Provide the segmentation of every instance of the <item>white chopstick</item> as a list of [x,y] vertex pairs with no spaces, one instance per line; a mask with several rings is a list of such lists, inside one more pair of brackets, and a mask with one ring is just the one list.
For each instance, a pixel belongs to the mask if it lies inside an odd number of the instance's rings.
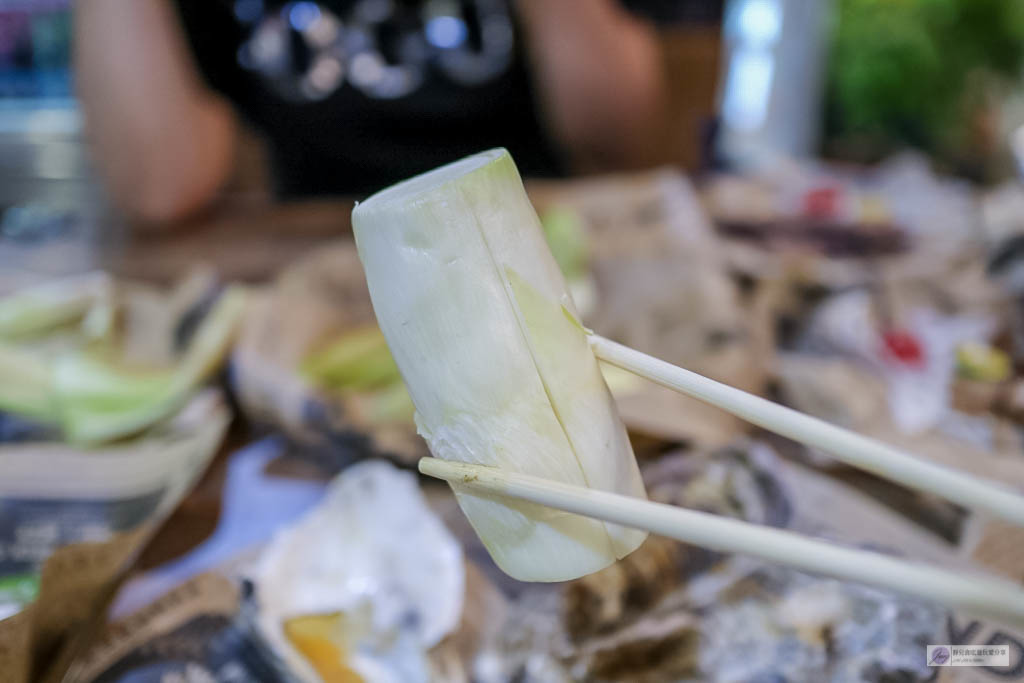
[[424,474],[479,491],[520,499],[638,529],[723,552],[738,553],[794,567],[801,570],[881,587],[968,612],[976,616],[996,618],[1011,626],[1024,627],[1024,588],[1006,580],[975,574],[969,576],[872,552],[844,547],[804,537],[795,533],[598,490],[579,487],[480,465],[472,465],[426,457],[419,460],[419,470]]
[[1014,524],[1024,526],[1024,497],[1004,486],[923,460],[903,451],[678,367],[597,335],[590,335],[590,343],[596,356],[604,361],[669,388],[719,408],[770,431],[819,449],[848,464],[911,488],[932,493],[969,508],[986,511]]

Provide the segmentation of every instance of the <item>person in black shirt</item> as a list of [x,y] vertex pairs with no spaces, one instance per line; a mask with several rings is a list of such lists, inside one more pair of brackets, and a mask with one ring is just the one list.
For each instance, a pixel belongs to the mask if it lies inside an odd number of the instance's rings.
[[283,3],[258,0],[79,0],[75,8],[75,63],[78,92],[98,166],[119,206],[144,219],[162,221],[182,218],[211,202],[230,174],[239,121],[249,122],[267,138],[276,188],[280,196],[368,193],[408,176],[488,147],[507,146],[525,175],[556,176],[566,172],[616,169],[658,163],[666,116],[667,86],[653,20],[671,18],[672,1],[620,4],[614,0],[302,0]]

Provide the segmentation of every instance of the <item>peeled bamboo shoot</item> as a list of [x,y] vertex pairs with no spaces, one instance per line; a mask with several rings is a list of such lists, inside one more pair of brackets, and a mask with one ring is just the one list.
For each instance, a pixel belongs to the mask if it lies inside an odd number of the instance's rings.
[[[540,224],[508,151],[497,149],[469,157],[385,189],[357,206],[352,214],[355,236],[377,318],[414,403],[418,430],[437,458],[493,466],[562,482],[639,497],[646,497],[631,446],[560,271],[544,239]],[[462,509],[500,567],[516,579],[535,581],[568,580],[600,569],[633,551],[645,539],[645,533],[532,504],[489,495],[452,485]]]

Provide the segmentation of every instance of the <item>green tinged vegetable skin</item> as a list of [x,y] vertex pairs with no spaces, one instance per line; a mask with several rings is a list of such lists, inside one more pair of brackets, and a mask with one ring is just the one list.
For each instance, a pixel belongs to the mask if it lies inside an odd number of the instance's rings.
[[[511,157],[503,150],[493,150],[460,161],[386,189],[356,207],[352,215],[355,235],[377,317],[415,405],[417,426],[435,456],[443,459],[489,465],[581,486],[646,497],[635,458],[559,268],[552,256]],[[516,579],[534,581],[568,580],[599,570],[634,550],[646,538],[644,533],[528,503],[481,495],[455,485],[455,493],[466,515],[500,567]]]

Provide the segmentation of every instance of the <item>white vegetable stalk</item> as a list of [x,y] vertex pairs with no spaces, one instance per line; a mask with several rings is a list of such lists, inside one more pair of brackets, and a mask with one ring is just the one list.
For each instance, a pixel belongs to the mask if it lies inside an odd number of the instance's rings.
[[[559,268],[552,257],[512,159],[505,150],[493,150],[453,163],[386,189],[356,207],[353,213],[354,231],[376,315],[416,407],[417,426],[436,458],[481,464],[561,482],[646,498],[632,450]],[[564,581],[601,569],[636,549],[647,533],[452,484],[461,507],[500,567],[518,580]]]

